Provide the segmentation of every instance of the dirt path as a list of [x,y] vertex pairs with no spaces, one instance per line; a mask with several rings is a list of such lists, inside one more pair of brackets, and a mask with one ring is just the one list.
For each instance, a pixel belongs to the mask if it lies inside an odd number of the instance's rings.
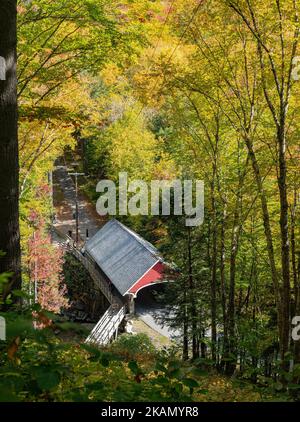
[[154,298],[153,293],[155,290],[160,289],[161,286],[157,285],[159,286],[149,288],[145,288],[140,291],[136,300],[136,307],[135,305],[136,314],[141,321],[142,321],[153,330],[159,333],[159,334],[172,340],[179,337],[182,335],[180,331],[169,327],[167,323],[163,323],[166,312],[167,312],[164,306],[163,306]]
[[[67,171],[67,167],[64,165],[57,165],[53,174],[54,205],[56,212],[56,216],[54,226],[64,234],[68,234],[69,230],[72,232],[72,236],[75,240],[76,226],[74,215],[75,215],[75,185],[73,180]],[[79,224],[79,235],[82,242],[87,240],[87,230],[90,239],[105,222],[96,212],[96,211],[84,196],[79,191],[78,198]]]

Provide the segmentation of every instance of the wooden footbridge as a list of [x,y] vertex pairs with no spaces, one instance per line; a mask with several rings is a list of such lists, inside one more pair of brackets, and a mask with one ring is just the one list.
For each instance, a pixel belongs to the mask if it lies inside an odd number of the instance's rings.
[[110,305],[106,312],[99,320],[86,340],[86,342],[104,346],[108,344],[112,339],[117,337],[119,327],[123,320],[127,312],[125,303],[117,295],[113,294],[111,287],[104,278],[100,271],[95,266],[76,246],[73,239],[67,235],[64,234],[55,227],[52,228],[60,239],[62,239],[61,247],[74,256],[77,260],[81,262],[84,267],[88,272],[94,284],[95,288],[100,290],[102,294],[106,297]]
[[108,309],[100,319],[86,340],[86,342],[101,345],[106,345],[118,335],[119,328],[124,319],[126,314],[134,312],[134,300],[139,290],[152,284],[163,282],[163,276],[165,264],[154,246],[116,220],[109,220],[80,250],[76,245],[73,239],[54,226],[53,230],[62,241],[60,245],[75,257],[85,267],[94,283],[94,287],[102,292],[110,304]]

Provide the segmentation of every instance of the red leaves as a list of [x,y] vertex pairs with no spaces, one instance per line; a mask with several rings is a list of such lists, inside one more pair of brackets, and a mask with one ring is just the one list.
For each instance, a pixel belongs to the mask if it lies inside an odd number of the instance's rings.
[[63,308],[68,306],[68,301],[66,297],[67,290],[63,282],[62,268],[63,264],[63,253],[52,245],[50,235],[47,233],[45,223],[42,221],[36,223],[38,227],[33,236],[29,241],[28,247],[30,276],[31,282],[37,283],[37,299],[42,308],[57,313]]

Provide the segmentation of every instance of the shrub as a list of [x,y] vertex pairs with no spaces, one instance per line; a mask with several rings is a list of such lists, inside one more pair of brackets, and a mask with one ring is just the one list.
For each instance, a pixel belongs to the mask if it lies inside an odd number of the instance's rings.
[[147,360],[147,358],[154,356],[157,352],[150,339],[146,334],[140,333],[142,334],[131,335],[133,334],[123,334],[112,344],[111,349],[114,353],[123,357],[130,360]]

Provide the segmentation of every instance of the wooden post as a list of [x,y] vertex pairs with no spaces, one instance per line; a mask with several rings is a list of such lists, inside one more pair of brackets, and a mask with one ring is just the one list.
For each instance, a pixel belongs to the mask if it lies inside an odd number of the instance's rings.
[[129,294],[128,299],[128,308],[129,314],[135,314],[135,301],[134,296],[133,294]]

